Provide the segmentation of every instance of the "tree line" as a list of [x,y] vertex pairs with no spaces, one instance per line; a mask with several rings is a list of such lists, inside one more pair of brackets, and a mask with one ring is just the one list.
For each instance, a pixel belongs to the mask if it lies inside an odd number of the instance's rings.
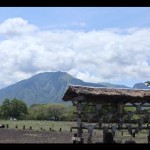
[[[6,120],[10,119],[25,120],[51,120],[70,121],[76,121],[77,117],[76,113],[77,111],[75,107],[75,106],[64,104],[57,103],[45,104],[34,104],[28,107],[27,108],[27,104],[22,100],[20,100],[15,98],[11,100],[9,99],[5,99],[0,106],[0,119],[4,119]],[[107,104],[108,105],[104,105],[102,112],[102,113],[111,112],[115,112],[114,106]],[[85,112],[88,113],[92,112],[95,113],[96,111],[96,107],[90,106],[85,106]]]
[[[49,120],[72,121],[76,121],[77,117],[76,113],[77,111],[75,106],[64,104],[59,103],[41,104],[34,104],[28,107],[26,103],[22,100],[20,100],[15,98],[11,100],[9,99],[5,99],[0,106],[0,119],[11,120],[9,119],[26,120]],[[114,105],[108,104],[104,104],[101,113],[104,114],[109,112],[114,113],[116,112],[116,108]],[[86,120],[83,121],[87,121],[87,118],[86,113],[95,113],[96,111],[96,107],[92,106],[92,104],[88,106],[85,106],[84,111],[86,112],[84,117]]]
[[74,121],[76,117],[73,113],[75,110],[74,106],[67,105],[63,104],[58,104],[54,103],[48,104],[34,104],[29,107],[27,105],[23,100],[20,100],[15,98],[11,100],[9,99],[5,99],[0,106],[0,119],[11,120],[9,119],[26,120],[55,120],[70,121]]

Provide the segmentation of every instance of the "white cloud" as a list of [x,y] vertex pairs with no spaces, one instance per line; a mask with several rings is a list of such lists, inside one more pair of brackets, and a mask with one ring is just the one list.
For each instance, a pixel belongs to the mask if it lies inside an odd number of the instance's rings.
[[29,34],[30,33],[38,30],[37,26],[30,24],[28,24],[28,21],[23,19],[19,17],[17,18],[10,18],[1,23],[0,24],[0,34],[3,34],[7,36],[13,36],[25,34]]
[[0,88],[16,82],[23,79],[27,78],[39,72],[46,71],[65,71],[71,74],[76,77],[89,82],[107,82],[118,83],[122,84],[126,81],[143,81],[150,80],[150,28],[140,28],[118,29],[116,28],[100,30],[93,30],[86,32],[82,31],[60,30],[55,31],[53,30],[41,30],[35,25],[28,23],[28,21],[21,18],[12,18],[6,20],[0,24],[0,33],[4,37],[0,41]]

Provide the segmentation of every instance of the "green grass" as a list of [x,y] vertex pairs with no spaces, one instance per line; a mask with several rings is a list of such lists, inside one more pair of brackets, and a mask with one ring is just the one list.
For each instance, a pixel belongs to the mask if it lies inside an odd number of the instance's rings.
[[53,130],[58,131],[61,127],[62,129],[62,131],[70,131],[70,127],[75,126],[76,126],[76,122],[56,121],[42,121],[28,120],[20,121],[4,120],[0,120],[0,124],[8,125],[6,124],[8,124],[10,129],[16,128],[16,124],[18,127],[18,129],[23,129],[24,124],[25,126],[26,130],[27,129],[31,128],[29,127],[32,126],[32,130],[40,131],[41,130],[41,126],[43,130],[49,131],[49,127],[50,128]]

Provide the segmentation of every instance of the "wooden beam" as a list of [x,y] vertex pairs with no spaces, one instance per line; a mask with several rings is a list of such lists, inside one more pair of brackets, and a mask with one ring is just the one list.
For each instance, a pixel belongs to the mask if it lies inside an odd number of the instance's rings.
[[73,98],[72,97],[71,101],[84,101],[85,99],[85,97],[83,96],[78,96]]

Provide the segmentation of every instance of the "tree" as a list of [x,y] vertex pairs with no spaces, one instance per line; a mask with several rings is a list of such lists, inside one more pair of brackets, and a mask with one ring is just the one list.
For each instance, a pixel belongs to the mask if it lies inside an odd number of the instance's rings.
[[26,103],[21,100],[19,100],[15,98],[11,101],[10,106],[11,116],[14,118],[20,119],[21,116],[25,114],[27,114],[27,105],[25,104]]
[[147,81],[143,83],[146,84],[144,85],[150,86],[150,81]]
[[48,111],[48,104],[33,104],[33,106],[32,104],[28,110],[28,119],[33,120],[48,120],[49,116]]
[[48,113],[50,118],[53,117],[54,117],[54,118],[59,120],[63,115],[66,111],[66,106],[62,104],[50,104],[48,109]]
[[3,119],[3,113],[2,115],[1,105],[0,107],[0,119]]
[[66,106],[66,110],[61,114],[61,118],[59,119],[66,121],[76,121],[77,117],[76,119],[76,114],[73,113],[76,112],[76,107],[74,106]]
[[10,117],[10,100],[9,99],[5,99],[2,104],[1,107],[2,118],[7,119]]

